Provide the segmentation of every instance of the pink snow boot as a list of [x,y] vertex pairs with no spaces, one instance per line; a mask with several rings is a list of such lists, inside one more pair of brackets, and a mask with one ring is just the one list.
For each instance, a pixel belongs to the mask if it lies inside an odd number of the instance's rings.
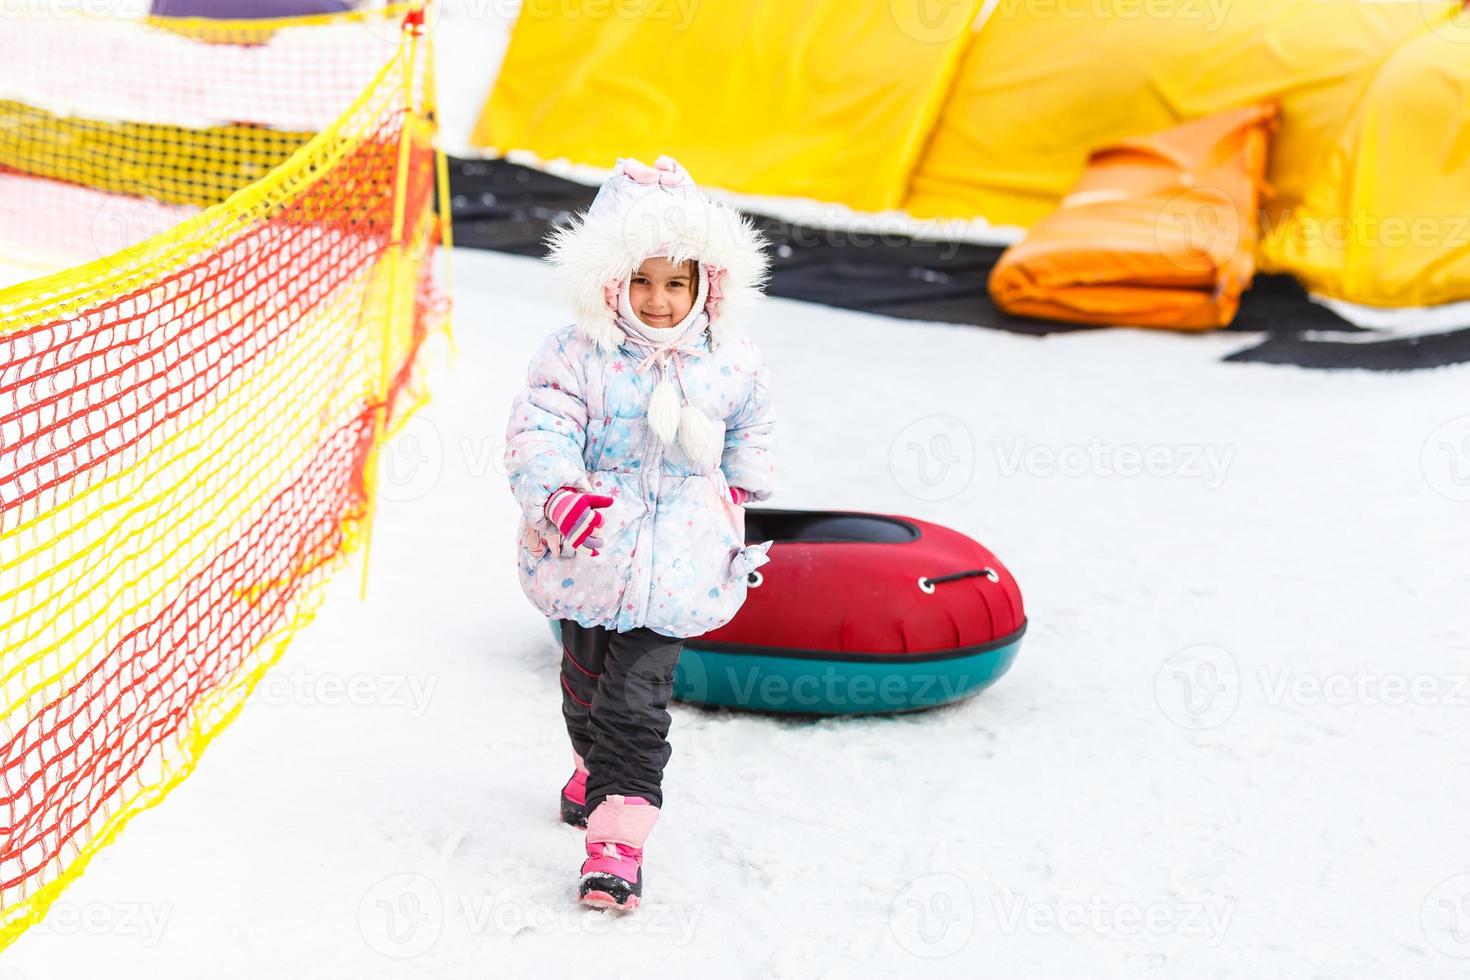
[[589,775],[584,760],[574,749],[573,753],[575,770],[561,791],[560,803],[561,821],[569,825],[584,829],[588,825],[585,804],[586,781]]
[[583,905],[631,911],[638,907],[642,891],[641,862],[644,844],[659,815],[659,809],[640,796],[610,795],[592,811],[588,818],[585,848],[588,856],[583,864],[579,895]]

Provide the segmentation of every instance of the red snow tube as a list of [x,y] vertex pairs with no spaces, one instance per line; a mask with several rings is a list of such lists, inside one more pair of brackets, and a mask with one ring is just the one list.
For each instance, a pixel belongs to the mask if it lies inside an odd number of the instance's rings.
[[[700,638],[711,643],[789,647],[815,651],[894,654],[945,651],[987,643],[1020,631],[1025,621],[1022,597],[1016,582],[991,552],[972,539],[947,527],[908,517],[856,512],[823,512],[749,508],[746,517],[746,543],[774,540],[769,563],[753,574],[746,602],[731,623]],[[921,578],[933,583],[927,591],[921,584]]]
[[1014,578],[987,548],[957,531],[911,517],[845,511],[746,509],[746,543],[773,540],[768,563],[751,574],[747,600],[732,622],[686,642],[674,691],[683,700],[761,710],[824,714],[879,713],[929,707],[967,696],[993,683],[1011,664],[1027,624],[1021,596]]

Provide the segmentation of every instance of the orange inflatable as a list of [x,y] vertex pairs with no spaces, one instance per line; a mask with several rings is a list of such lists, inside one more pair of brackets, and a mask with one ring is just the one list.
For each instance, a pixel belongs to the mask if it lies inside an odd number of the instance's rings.
[[1153,135],[1125,140],[1093,152],[1081,178],[1056,211],[1036,223],[1025,239],[1005,252],[994,269],[988,287],[1000,308],[1016,315],[1084,323],[1204,330],[1229,324],[1253,275],[1258,231],[1257,206],[1264,183],[1268,138],[1278,112],[1274,104],[1237,109],[1190,122]]

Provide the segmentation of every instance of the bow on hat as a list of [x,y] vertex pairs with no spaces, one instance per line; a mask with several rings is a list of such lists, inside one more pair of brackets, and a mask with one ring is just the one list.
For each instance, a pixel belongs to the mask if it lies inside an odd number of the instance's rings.
[[652,168],[633,158],[619,158],[616,170],[619,170],[637,183],[672,188],[693,184],[686,170],[671,157],[662,154],[656,161]]

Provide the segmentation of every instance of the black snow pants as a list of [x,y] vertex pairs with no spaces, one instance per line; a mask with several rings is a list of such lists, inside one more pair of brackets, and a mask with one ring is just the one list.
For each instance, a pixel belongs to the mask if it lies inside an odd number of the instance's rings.
[[640,796],[662,807],[662,776],[672,751],[667,739],[671,718],[667,708],[672,692],[673,672],[685,640],[665,636],[645,627],[619,633],[602,627],[585,627],[563,618],[561,678],[563,713],[573,747],[585,760],[589,773],[586,789],[587,813],[609,795]]

